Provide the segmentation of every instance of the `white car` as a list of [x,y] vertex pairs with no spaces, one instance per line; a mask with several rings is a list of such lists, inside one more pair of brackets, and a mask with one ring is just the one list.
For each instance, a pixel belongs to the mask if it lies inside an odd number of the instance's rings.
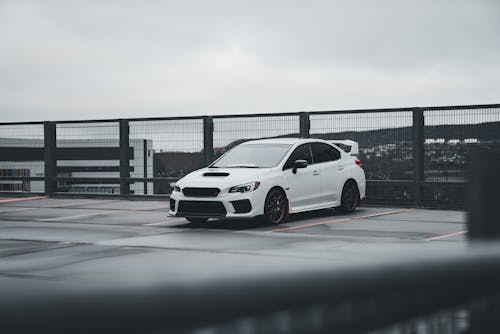
[[[170,216],[184,217],[195,223],[202,223],[211,218],[222,218],[226,219],[262,217],[269,223],[278,224],[286,220],[289,214],[333,207],[338,208],[345,212],[352,212],[359,205],[360,199],[364,198],[366,186],[365,175],[360,162],[354,155],[358,150],[357,142],[350,141],[336,141],[330,142],[318,139],[280,138],[249,141],[235,147],[227,152],[207,167],[193,172],[176,182],[170,197]],[[338,145],[350,146],[350,152],[346,153]]]

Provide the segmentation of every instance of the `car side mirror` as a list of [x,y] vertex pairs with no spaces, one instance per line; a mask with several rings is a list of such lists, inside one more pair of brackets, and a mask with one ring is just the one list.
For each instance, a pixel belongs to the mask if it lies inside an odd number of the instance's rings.
[[307,160],[295,160],[293,166],[292,172],[295,174],[297,173],[297,169],[301,168],[305,168],[309,165],[308,164]]

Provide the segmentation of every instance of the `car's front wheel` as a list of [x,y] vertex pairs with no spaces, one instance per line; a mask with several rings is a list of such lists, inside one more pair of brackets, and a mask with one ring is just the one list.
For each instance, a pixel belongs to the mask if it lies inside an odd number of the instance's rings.
[[266,197],[264,209],[264,219],[266,223],[273,224],[279,224],[285,221],[287,217],[288,213],[288,201],[285,194],[283,190],[279,188],[274,188],[269,191]]

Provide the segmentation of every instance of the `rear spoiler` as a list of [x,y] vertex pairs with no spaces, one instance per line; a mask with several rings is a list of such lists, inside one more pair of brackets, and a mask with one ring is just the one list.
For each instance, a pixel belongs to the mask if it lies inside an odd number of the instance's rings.
[[333,144],[338,146],[348,154],[351,155],[355,156],[355,155],[359,154],[359,147],[358,142],[357,142],[350,140],[329,140],[329,142]]

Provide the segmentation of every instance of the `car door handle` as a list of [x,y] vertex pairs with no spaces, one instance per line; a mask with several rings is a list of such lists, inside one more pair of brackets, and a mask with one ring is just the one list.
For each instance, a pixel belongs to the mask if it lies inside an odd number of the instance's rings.
[[313,171],[313,175],[319,175],[320,174],[319,171]]

